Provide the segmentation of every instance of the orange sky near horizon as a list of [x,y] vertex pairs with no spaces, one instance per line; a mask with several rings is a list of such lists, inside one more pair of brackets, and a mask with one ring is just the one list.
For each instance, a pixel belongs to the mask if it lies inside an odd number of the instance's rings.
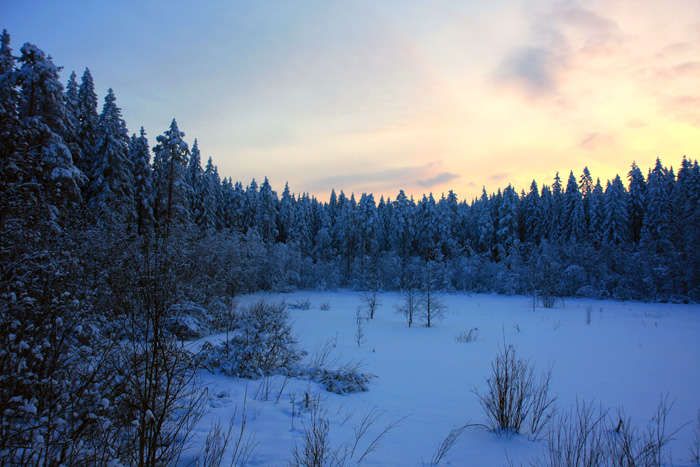
[[696,0],[631,0],[423,2],[418,1],[290,2],[139,2],[131,0],[115,4],[81,1],[56,2],[7,0],[0,8],[16,52],[25,41],[36,43],[65,67],[62,79],[89,66],[94,77],[101,106],[107,87],[113,87],[131,133],[145,126],[151,146],[175,116],[190,145],[197,137],[204,161],[211,156],[221,176],[247,183],[267,177],[279,194],[287,181],[294,193],[308,192],[326,201],[332,189],[394,198],[400,189],[417,198],[430,191],[437,197],[451,190],[467,201],[511,184],[519,191],[528,191],[531,181],[550,185],[557,171],[565,182],[571,169],[578,179],[585,166],[603,183],[617,174],[624,178],[634,160],[645,174],[659,156],[666,166],[678,167],[684,155],[693,160],[700,158],[700,3]]

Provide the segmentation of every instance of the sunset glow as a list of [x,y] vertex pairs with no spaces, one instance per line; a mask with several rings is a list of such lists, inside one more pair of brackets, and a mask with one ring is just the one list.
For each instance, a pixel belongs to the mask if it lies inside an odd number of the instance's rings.
[[557,171],[565,179],[571,169],[578,178],[585,166],[604,183],[616,174],[625,175],[634,160],[645,173],[658,156],[667,165],[677,167],[683,157],[700,158],[700,3],[696,0],[592,1],[392,2],[46,2],[7,0],[0,5],[0,15],[16,52],[26,40],[37,44],[64,67],[62,79],[90,67],[101,99],[112,86],[131,133],[144,126],[153,145],[175,116],[190,145],[197,137],[203,158],[212,157],[221,175],[246,183],[267,176],[279,193],[287,180],[293,192],[309,192],[325,201],[332,190],[395,197],[400,188],[417,197],[432,191],[436,197],[452,189],[465,200],[512,184],[518,192],[528,189],[532,180],[549,185]]

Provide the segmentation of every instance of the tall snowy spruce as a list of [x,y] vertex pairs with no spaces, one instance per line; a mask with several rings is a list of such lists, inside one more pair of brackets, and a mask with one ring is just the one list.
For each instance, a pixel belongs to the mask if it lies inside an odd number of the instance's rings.
[[41,187],[52,205],[61,207],[64,211],[73,207],[79,200],[78,186],[84,179],[73,163],[73,155],[65,139],[70,139],[74,129],[64,103],[63,88],[59,78],[59,69],[45,53],[33,44],[27,43],[21,47],[21,55],[18,61],[20,66],[13,74],[12,82],[19,87],[18,112],[21,127],[23,146],[20,150],[24,163],[32,176],[41,182]]
[[159,226],[168,230],[173,223],[186,224],[190,221],[189,204],[189,193],[190,189],[185,176],[190,154],[188,146],[184,139],[185,134],[178,129],[177,122],[173,119],[169,128],[164,134],[157,137],[158,144],[154,147],[153,175],[155,196],[154,207],[155,218]]
[[97,128],[99,119],[98,108],[98,99],[95,91],[93,78],[89,69],[86,68],[82,76],[77,96],[77,101],[75,107],[75,116],[77,123],[77,137],[81,150],[81,158],[76,166],[86,174],[90,172],[93,167],[95,146],[97,137]]
[[150,159],[150,149],[144,128],[141,127],[139,136],[132,135],[129,148],[134,185],[134,197],[136,220],[136,230],[138,235],[143,235],[153,224],[153,208],[154,198],[152,182],[152,173]]
[[89,174],[89,186],[87,192],[87,207],[91,214],[98,222],[111,226],[120,225],[124,228],[132,228],[135,217],[133,163],[130,157],[129,148],[130,141],[125,123],[121,116],[121,110],[116,104],[116,98],[113,91],[109,88],[102,111],[98,121],[92,165]]

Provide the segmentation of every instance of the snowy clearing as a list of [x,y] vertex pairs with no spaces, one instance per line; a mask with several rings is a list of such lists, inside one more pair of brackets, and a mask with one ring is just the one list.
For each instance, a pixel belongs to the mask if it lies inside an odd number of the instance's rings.
[[[570,299],[552,309],[538,307],[533,313],[531,297],[486,295],[442,295],[448,310],[444,320],[429,329],[417,322],[409,329],[404,317],[394,312],[401,299],[400,293],[382,293],[375,317],[364,325],[364,342],[358,347],[355,311],[361,302],[359,292],[299,292],[279,295],[259,294],[242,297],[240,305],[260,300],[292,302],[310,300],[310,310],[290,309],[300,346],[311,354],[330,340],[334,344],[333,355],[341,365],[350,361],[362,361],[362,371],[376,375],[365,392],[340,395],[328,392],[315,382],[278,376],[256,380],[240,379],[202,372],[202,378],[210,393],[210,410],[197,428],[193,442],[201,447],[212,422],[218,418],[225,427],[237,406],[238,410],[237,428],[244,405],[247,416],[246,434],[253,435],[257,444],[248,465],[288,465],[295,442],[300,445],[303,428],[310,424],[310,411],[305,409],[307,392],[312,403],[319,398],[329,421],[329,436],[333,450],[356,440],[354,431],[367,415],[380,416],[357,445],[352,466],[382,431],[393,423],[398,424],[379,439],[376,448],[362,459],[362,465],[382,466],[393,465],[414,466],[429,465],[440,444],[454,426],[486,423],[474,389],[484,391],[493,361],[504,341],[516,345],[519,356],[531,359],[537,373],[553,364],[553,392],[558,395],[557,407],[568,409],[577,399],[613,409],[622,407],[635,425],[644,431],[663,394],[675,401],[666,425],[669,432],[695,419],[700,406],[700,306]],[[545,448],[545,440],[530,441],[527,434],[501,437],[478,426],[466,428],[439,465],[482,466],[526,465]],[[668,449],[676,466],[692,466],[690,455],[692,423],[679,430]],[[471,342],[460,342],[455,337],[478,327],[478,338]],[[197,454],[197,447],[188,452],[187,461]],[[207,341],[223,338],[219,335],[207,337]]]

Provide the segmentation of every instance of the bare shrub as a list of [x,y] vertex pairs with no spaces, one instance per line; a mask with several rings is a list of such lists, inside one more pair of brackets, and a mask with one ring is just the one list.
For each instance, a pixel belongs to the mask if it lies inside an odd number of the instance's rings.
[[467,331],[463,331],[458,334],[454,339],[458,342],[473,342],[477,340],[479,333],[479,329],[475,327]]
[[280,384],[275,384],[271,376],[267,376],[262,379],[256,391],[254,398],[255,400],[266,401],[273,399],[278,403],[281,398],[283,393],[289,381],[289,376],[285,374],[285,376]]
[[292,460],[289,464],[294,467],[322,467],[343,465],[337,462],[337,454],[332,451],[329,438],[329,423],[324,409],[316,409],[311,411],[311,416],[308,424],[301,422],[304,428],[302,434],[302,447],[295,443],[292,452]]
[[336,447],[332,447],[329,440],[330,425],[326,415],[327,409],[322,404],[311,410],[310,420],[308,425],[302,422],[304,429],[302,433],[302,447],[295,443],[292,452],[293,461],[289,464],[294,467],[341,467],[349,464],[360,465],[367,456],[378,449],[381,440],[385,435],[398,426],[403,419],[395,420],[377,431],[372,430],[374,426],[386,413],[373,409],[363,417],[359,424],[355,424],[353,428],[354,438]]
[[327,311],[330,310],[330,303],[327,301],[320,304],[319,309],[323,311]]
[[304,299],[306,300],[299,299],[294,301],[286,305],[291,309],[300,310],[309,310],[311,307],[311,303],[309,298]]
[[656,410],[646,430],[640,430],[625,414],[623,408],[619,408],[614,417],[610,415],[610,411],[601,407],[596,410],[592,404],[581,403],[577,401],[572,410],[562,413],[555,427],[550,430],[547,440],[548,448],[543,458],[538,458],[531,464],[536,467],[662,467],[671,463],[670,457],[665,453],[665,448],[680,429],[667,433],[666,421],[673,404],[666,396],[661,398]]
[[365,438],[372,426],[380,420],[386,412],[380,412],[375,408],[365,415],[359,425],[354,425],[354,436],[355,436],[349,456],[350,458],[355,459],[358,465],[362,463],[366,456],[375,451],[380,445],[380,441],[385,435],[398,426],[406,417],[391,422],[368,439],[365,449],[359,449],[360,445],[364,443]]
[[504,345],[492,363],[492,375],[486,379],[488,389],[486,393],[480,393],[475,387],[473,391],[477,396],[487,419],[486,426],[498,434],[504,433],[511,434],[520,433],[524,423],[530,416],[530,426],[536,434],[540,432],[542,428],[551,417],[554,407],[555,396],[551,398],[549,394],[551,375],[551,366],[538,382],[535,376],[534,369],[529,360],[519,358],[513,345]]
[[698,410],[697,417],[694,422],[693,431],[692,444],[689,449],[692,461],[700,465],[700,410]]
[[555,426],[549,432],[547,440],[548,448],[543,458],[536,458],[532,464],[536,467],[595,467],[607,465],[603,462],[606,457],[605,422],[608,412],[600,407],[597,411],[592,404],[577,401],[571,411],[566,411],[560,415]]
[[224,456],[228,451],[231,458],[230,465],[232,467],[246,465],[258,443],[254,441],[254,434],[246,434],[246,429],[247,417],[244,406],[241,418],[240,428],[234,436],[234,432],[235,424],[238,413],[238,406],[235,410],[229,421],[228,429],[225,432],[222,428],[221,421],[217,419],[213,424],[208,434],[204,445],[200,451],[195,464],[198,467],[221,467]]
[[549,393],[551,386],[553,367],[550,365],[547,370],[542,373],[539,382],[534,386],[531,398],[531,414],[529,424],[531,434],[533,439],[538,439],[542,431],[549,423],[556,413],[556,405],[557,395],[550,397]]
[[442,441],[439,446],[437,450],[431,459],[431,465],[438,465],[442,459],[449,451],[459,439],[465,430],[471,424],[467,424],[460,427],[453,426],[449,433]]
[[670,459],[664,451],[665,446],[672,440],[674,435],[683,427],[667,434],[666,420],[673,406],[673,401],[669,402],[668,395],[662,396],[649,424],[644,431],[639,430],[626,415],[623,408],[619,408],[616,417],[609,422],[608,437],[608,449],[607,456],[614,467],[634,466],[639,467],[660,467],[667,464]]

